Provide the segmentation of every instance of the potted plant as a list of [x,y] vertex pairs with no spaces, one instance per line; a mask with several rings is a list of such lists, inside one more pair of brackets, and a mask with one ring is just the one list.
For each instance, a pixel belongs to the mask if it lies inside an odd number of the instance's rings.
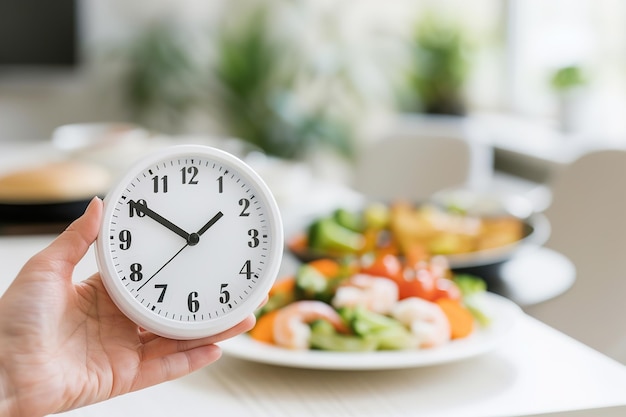
[[400,108],[406,112],[445,115],[464,115],[466,111],[464,93],[464,87],[468,76],[469,64],[467,53],[468,46],[463,32],[460,27],[433,14],[425,14],[415,25],[408,43],[408,62],[401,79],[398,95]]
[[297,80],[301,75],[298,66],[298,54],[287,41],[286,37],[274,36],[271,6],[258,6],[249,9],[247,13],[238,13],[236,20],[227,22],[221,27],[214,44],[215,52],[210,78],[211,91],[209,96],[212,106],[228,133],[251,143],[271,155],[288,159],[301,158],[316,145],[325,145],[346,156],[351,155],[352,147],[349,125],[330,114],[318,103],[304,103],[298,95]]
[[125,70],[122,79],[122,92],[124,100],[130,112],[132,120],[153,129],[166,132],[176,132],[181,129],[185,119],[191,109],[197,105],[199,99],[197,87],[198,69],[187,50],[180,28],[163,21],[153,24],[141,32],[122,49]]
[[576,65],[569,65],[556,69],[553,73],[550,79],[550,84],[558,99],[558,117],[560,130],[565,133],[572,133],[578,130],[581,123],[585,93],[585,87],[588,82],[588,78],[580,66]]

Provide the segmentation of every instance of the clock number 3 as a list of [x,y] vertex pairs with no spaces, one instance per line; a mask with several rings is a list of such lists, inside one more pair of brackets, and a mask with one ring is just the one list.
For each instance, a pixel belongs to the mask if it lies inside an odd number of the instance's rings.
[[251,238],[248,242],[248,246],[252,248],[256,248],[259,244],[260,242],[258,237],[259,233],[258,230],[254,229],[250,229],[249,231],[248,229],[248,234]]

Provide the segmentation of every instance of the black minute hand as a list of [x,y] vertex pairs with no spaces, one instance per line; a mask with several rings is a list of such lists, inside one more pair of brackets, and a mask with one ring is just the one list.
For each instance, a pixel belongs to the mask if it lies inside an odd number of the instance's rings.
[[189,240],[190,234],[162,216],[154,211],[148,208],[147,205],[139,203],[135,201],[131,200],[129,203],[137,212],[141,212],[159,223],[183,238],[187,241]]

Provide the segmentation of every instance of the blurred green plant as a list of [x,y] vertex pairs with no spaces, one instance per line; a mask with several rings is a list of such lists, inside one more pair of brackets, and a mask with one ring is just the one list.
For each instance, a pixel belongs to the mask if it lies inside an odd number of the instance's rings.
[[270,155],[291,159],[303,157],[313,148],[322,146],[349,158],[354,152],[352,125],[326,103],[305,98],[297,88],[309,77],[314,77],[315,69],[307,68],[288,36],[275,34],[274,6],[281,3],[260,1],[248,4],[245,8],[237,7],[237,14],[228,8],[214,33],[201,35],[208,48],[199,47],[202,43],[194,43],[192,48],[179,27],[165,22],[155,24],[142,32],[123,49],[125,70],[122,87],[125,101],[135,121],[147,127],[174,134],[182,130],[190,112],[203,112],[209,117],[216,117],[226,134],[251,143]]
[[405,111],[435,114],[461,115],[465,113],[464,87],[466,82],[469,70],[468,45],[463,32],[458,25],[431,14],[427,14],[417,21],[409,42],[410,60],[398,93],[400,107]]
[[197,68],[185,49],[180,30],[165,22],[160,22],[153,25],[138,35],[124,50],[126,69],[122,87],[125,101],[134,120],[148,126],[167,131],[179,129],[186,114],[198,103],[197,77]]
[[575,64],[557,69],[553,74],[550,80],[551,85],[554,90],[559,92],[563,92],[568,90],[586,85],[588,81],[586,76],[581,68]]
[[296,85],[298,76],[298,54],[286,40],[272,34],[272,16],[270,6],[260,6],[246,14],[239,14],[237,22],[231,26],[223,25],[215,42],[216,53],[211,79],[212,91],[209,98],[229,133],[257,146],[269,154],[284,158],[298,158],[304,156],[313,146],[324,145],[347,157],[353,154],[350,124],[330,114],[325,107],[303,102],[297,91]]

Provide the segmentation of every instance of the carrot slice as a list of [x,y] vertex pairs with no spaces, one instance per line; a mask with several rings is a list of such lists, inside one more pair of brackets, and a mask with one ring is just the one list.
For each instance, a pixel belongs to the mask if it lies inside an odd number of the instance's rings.
[[421,263],[429,260],[430,255],[427,249],[423,244],[415,243],[408,247],[405,254],[406,264],[411,267],[415,267]]
[[249,335],[254,339],[260,342],[272,344],[274,343],[274,324],[276,316],[278,310],[275,310],[265,314],[257,319],[255,326],[249,331]]
[[270,297],[278,293],[293,293],[295,288],[295,276],[291,276],[277,280],[276,280],[269,292]]
[[341,268],[340,264],[336,261],[331,259],[324,258],[324,259],[315,260],[310,262],[309,265],[314,268],[327,278],[331,278],[337,276],[340,272]]
[[451,331],[451,338],[454,339],[463,338],[468,336],[473,332],[474,326],[474,319],[470,311],[457,300],[446,298],[440,298],[435,301],[443,311],[449,320]]
[[291,239],[288,244],[289,249],[296,253],[301,252],[308,250],[308,236],[305,234],[299,234]]

